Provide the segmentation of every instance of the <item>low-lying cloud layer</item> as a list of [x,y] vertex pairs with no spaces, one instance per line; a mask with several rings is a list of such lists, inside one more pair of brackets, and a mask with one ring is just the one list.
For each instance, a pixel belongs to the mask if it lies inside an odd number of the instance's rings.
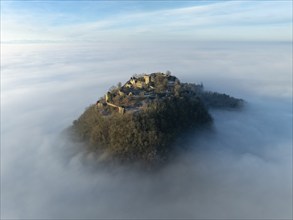
[[[211,44],[178,43],[170,44],[129,44],[98,45],[3,45],[1,53],[2,60],[1,93],[1,218],[142,218],[251,218],[276,219],[292,217],[292,79],[291,72],[292,62],[291,45],[285,44]],[[134,73],[164,71],[169,69],[184,82],[203,82],[206,88],[246,99],[248,105],[241,111],[211,111],[214,118],[213,132],[193,135],[180,144],[188,149],[179,153],[170,164],[155,172],[143,172],[127,167],[98,167],[92,155],[80,152],[75,144],[68,141],[60,133],[67,127],[82,113],[85,107],[94,102],[107,91],[109,87],[119,81],[124,82]]]

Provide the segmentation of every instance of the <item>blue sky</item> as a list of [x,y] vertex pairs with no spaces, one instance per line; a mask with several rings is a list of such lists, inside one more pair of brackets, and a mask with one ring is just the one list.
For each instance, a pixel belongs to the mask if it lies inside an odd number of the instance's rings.
[[23,42],[27,41],[34,42],[42,41],[65,42],[90,42],[108,40],[195,40],[254,41],[292,41],[292,1],[52,1],[1,1],[1,42]]

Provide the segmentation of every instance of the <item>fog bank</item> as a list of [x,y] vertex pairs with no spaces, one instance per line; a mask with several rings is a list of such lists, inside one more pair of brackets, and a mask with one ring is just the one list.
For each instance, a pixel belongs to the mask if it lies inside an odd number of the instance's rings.
[[[27,219],[94,218],[252,218],[272,219],[292,218],[292,44],[280,43],[237,43],[151,42],[143,44],[110,43],[74,45],[67,44],[27,45],[1,45],[1,218]],[[206,89],[226,93],[236,97],[245,99],[247,103],[242,111],[211,111],[214,121],[213,131],[199,135],[192,135],[180,145],[189,149],[179,153],[172,162],[155,172],[144,172],[128,167],[100,167],[95,163],[93,155],[80,151],[76,145],[60,134],[66,128],[81,114],[88,105],[92,104],[114,84],[125,81],[134,73],[162,71],[169,70],[183,82],[203,82]]]

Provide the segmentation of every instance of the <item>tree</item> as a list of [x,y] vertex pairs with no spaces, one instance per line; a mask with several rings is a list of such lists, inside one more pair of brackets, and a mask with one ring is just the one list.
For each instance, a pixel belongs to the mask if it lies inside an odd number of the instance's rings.
[[117,90],[117,86],[114,86],[114,85],[110,87],[109,90],[111,93],[115,93]]
[[180,83],[175,82],[174,88],[174,92],[175,96],[180,96],[181,87]]
[[161,75],[158,75],[155,79],[155,92],[159,93],[164,92],[167,90],[168,80],[165,76]]
[[171,71],[167,70],[166,73],[167,76],[171,76]]

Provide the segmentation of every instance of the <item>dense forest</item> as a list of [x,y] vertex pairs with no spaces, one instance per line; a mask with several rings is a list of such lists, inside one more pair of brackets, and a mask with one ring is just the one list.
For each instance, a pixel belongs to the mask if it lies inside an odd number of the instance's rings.
[[170,75],[170,73],[165,74],[161,73],[154,73],[149,75],[144,75],[133,77],[123,85],[120,82],[116,87],[112,87],[108,93],[94,104],[89,106],[81,116],[73,122],[72,128],[77,137],[81,140],[85,142],[90,150],[100,153],[107,153],[109,157],[118,159],[121,161],[143,161],[149,163],[164,161],[172,149],[172,143],[180,134],[188,129],[209,125],[212,123],[212,118],[208,111],[208,107],[229,107],[233,108],[241,106],[242,100],[236,99],[224,94],[212,93],[203,91],[203,85],[182,83],[175,77]]

